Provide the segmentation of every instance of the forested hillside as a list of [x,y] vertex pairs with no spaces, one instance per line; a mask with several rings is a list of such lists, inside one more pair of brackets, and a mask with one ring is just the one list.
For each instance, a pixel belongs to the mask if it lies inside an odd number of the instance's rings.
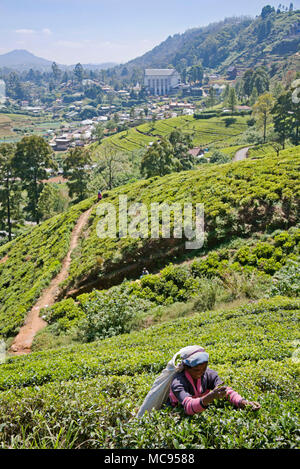
[[201,63],[204,67],[222,72],[226,71],[227,67],[233,65],[243,69],[258,66],[259,63],[273,67],[273,73],[278,72],[283,66],[285,69],[287,59],[297,60],[297,53],[299,49],[300,33],[300,10],[287,12],[270,10],[266,7],[260,16],[254,19],[248,18],[230,18],[218,23],[201,28],[196,28],[189,30],[182,34],[176,34],[165,41],[141,57],[129,62],[125,67],[129,70],[136,68],[165,68],[167,63],[181,72],[186,67]]

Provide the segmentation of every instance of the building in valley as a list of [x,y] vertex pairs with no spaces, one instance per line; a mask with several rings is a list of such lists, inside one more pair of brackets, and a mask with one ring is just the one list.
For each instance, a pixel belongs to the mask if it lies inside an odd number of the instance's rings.
[[180,76],[178,72],[174,69],[146,69],[144,77],[144,85],[147,90],[153,95],[168,95],[174,90],[179,87],[180,81]]

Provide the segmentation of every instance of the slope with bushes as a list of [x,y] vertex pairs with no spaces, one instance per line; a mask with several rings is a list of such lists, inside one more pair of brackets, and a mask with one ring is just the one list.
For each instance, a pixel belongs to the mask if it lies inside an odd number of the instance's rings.
[[56,216],[35,227],[31,231],[0,247],[0,335],[5,337],[14,335],[23,323],[27,313],[39,297],[43,289],[49,285],[51,281],[61,269],[62,262],[68,251],[72,230],[81,213],[85,211],[96,202],[92,199],[87,199],[64,213]]
[[[121,187],[113,190],[105,201],[114,205],[118,219],[119,195],[125,195],[128,199],[128,208],[132,203],[141,202],[147,206],[150,215],[150,203],[194,203],[204,203],[205,213],[205,228],[206,236],[205,247],[212,248],[233,237],[247,237],[256,232],[271,232],[277,229],[286,229],[296,224],[299,217],[299,189],[297,185],[300,153],[298,147],[292,151],[282,152],[279,159],[272,155],[261,160],[252,160],[222,165],[205,165],[199,170],[171,174],[161,178],[154,178]],[[144,264],[153,269],[165,265],[168,261],[185,252],[185,239],[176,239],[126,238],[99,238],[97,234],[97,224],[101,221],[100,217],[95,216],[88,236],[83,239],[72,262],[69,279],[64,283],[65,291],[72,289],[80,291],[99,287],[104,288],[120,283],[124,278],[137,278]],[[151,217],[149,216],[148,223],[150,228]]]
[[170,264],[156,274],[149,274],[136,281],[126,281],[108,290],[96,291],[80,295],[75,299],[70,298],[57,302],[54,306],[46,308],[42,313],[49,325],[43,332],[36,337],[34,349],[52,348],[61,343],[74,341],[88,342],[144,328],[152,323],[161,322],[182,315],[188,315],[192,311],[202,311],[211,310],[220,304],[230,307],[233,302],[255,300],[276,295],[297,296],[300,286],[299,276],[300,256],[299,246],[300,238],[300,229],[295,227],[287,231],[278,230],[273,235],[244,240],[236,240],[227,247],[210,251],[205,256],[187,261],[178,265]]

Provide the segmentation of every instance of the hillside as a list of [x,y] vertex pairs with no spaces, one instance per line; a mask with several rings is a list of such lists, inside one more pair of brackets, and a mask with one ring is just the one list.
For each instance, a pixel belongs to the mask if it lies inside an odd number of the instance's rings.
[[[297,437],[299,398],[297,376],[299,372],[299,299],[275,298],[246,306],[240,309],[202,313],[145,330],[92,343],[33,354],[28,357],[11,358],[1,366],[0,389],[0,448],[115,448],[234,449],[245,449],[296,448],[299,442]],[[138,420],[133,418],[156,377],[175,353],[186,344],[201,344],[210,353],[211,367],[218,372],[225,382],[246,398],[259,401],[262,407],[258,413],[236,410],[228,402],[220,401],[212,405],[203,413],[187,418],[181,409],[172,410],[168,408],[151,413]]]
[[[228,147],[235,144],[237,138],[249,128],[247,124],[248,116],[234,116],[232,123],[229,116],[215,117],[208,119],[197,119],[192,116],[181,116],[157,121],[140,125],[118,133],[103,140],[100,149],[108,143],[112,145],[118,150],[128,152],[145,148],[152,142],[156,141],[162,137],[167,138],[173,130],[178,130],[193,137],[193,144],[196,148],[200,146],[203,148],[213,145],[215,147]],[[94,150],[99,150],[97,145]]]
[[[259,160],[252,160],[216,166],[212,165],[204,165],[198,170],[173,174],[160,178],[154,178],[119,187],[108,193],[102,203],[111,203],[116,209],[116,215],[119,209],[119,195],[127,196],[129,207],[132,203],[143,202],[150,210],[150,203],[180,203],[187,202],[205,204],[205,215],[206,249],[213,249],[231,238],[238,237],[246,238],[257,232],[271,232],[279,228],[286,229],[297,224],[299,217],[299,193],[295,182],[298,178],[300,153],[297,147],[281,153],[279,159],[271,155]],[[80,214],[95,204],[91,198],[64,213],[48,220],[32,230],[29,235],[23,235],[0,248],[0,294],[1,302],[0,317],[1,335],[8,337],[13,336],[25,319],[26,313],[33,305],[42,291],[61,268],[61,263],[68,250],[71,231]],[[77,293],[91,290],[95,287],[104,288],[121,283],[124,278],[137,278],[145,264],[152,269],[165,265],[169,261],[186,252],[185,243],[186,239],[164,238],[155,239],[147,238],[98,238],[97,233],[97,225],[100,219],[94,206],[88,224],[82,234],[80,243],[73,253],[69,277],[62,285],[63,289],[60,297],[73,290]],[[148,221],[150,228],[151,216]]]
[[167,38],[164,42],[142,56],[127,63],[127,69],[140,68],[164,68],[168,65],[172,65],[180,71],[182,67],[191,66],[200,61],[205,68],[212,69],[222,73],[226,72],[228,67],[235,65],[240,71],[263,64],[276,67],[278,72],[291,64],[294,70],[299,66],[299,58],[298,54],[300,38],[300,11],[273,13],[264,18],[260,15],[254,19],[248,18],[233,18],[201,28],[196,28],[189,30],[182,34],[176,34]]
[[[113,190],[106,201],[114,204],[118,215],[118,198],[120,194],[127,195],[129,205],[134,202],[143,202],[149,208],[150,203],[173,203],[180,202],[205,203],[205,220],[206,246],[211,248],[233,237],[247,237],[254,232],[269,232],[278,228],[287,228],[295,224],[299,216],[297,202],[299,195],[295,186],[299,162],[299,147],[281,153],[281,157],[277,160],[273,155],[260,160],[252,160],[217,166],[204,165],[200,170],[176,173],[160,178],[153,178]],[[167,260],[175,257],[185,251],[185,239],[133,239],[127,238],[115,239],[98,239],[95,228],[100,219],[94,216],[91,226],[71,264],[70,275],[65,287],[69,289],[90,288],[98,286],[107,287],[121,281],[125,277],[137,276],[144,264],[152,268]],[[98,258],[98,266],[94,263]]]

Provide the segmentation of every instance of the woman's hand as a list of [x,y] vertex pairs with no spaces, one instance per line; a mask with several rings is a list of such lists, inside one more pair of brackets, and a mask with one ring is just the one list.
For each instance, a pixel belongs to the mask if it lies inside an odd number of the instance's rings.
[[221,399],[225,397],[226,395],[226,391],[227,387],[226,386],[222,386],[214,389],[202,399],[203,404],[206,406],[213,402],[216,399]]
[[240,404],[240,408],[244,408],[249,407],[250,409],[250,406],[252,410],[255,411],[259,410],[261,407],[261,406],[258,402],[252,401],[248,401],[244,399],[243,399]]

